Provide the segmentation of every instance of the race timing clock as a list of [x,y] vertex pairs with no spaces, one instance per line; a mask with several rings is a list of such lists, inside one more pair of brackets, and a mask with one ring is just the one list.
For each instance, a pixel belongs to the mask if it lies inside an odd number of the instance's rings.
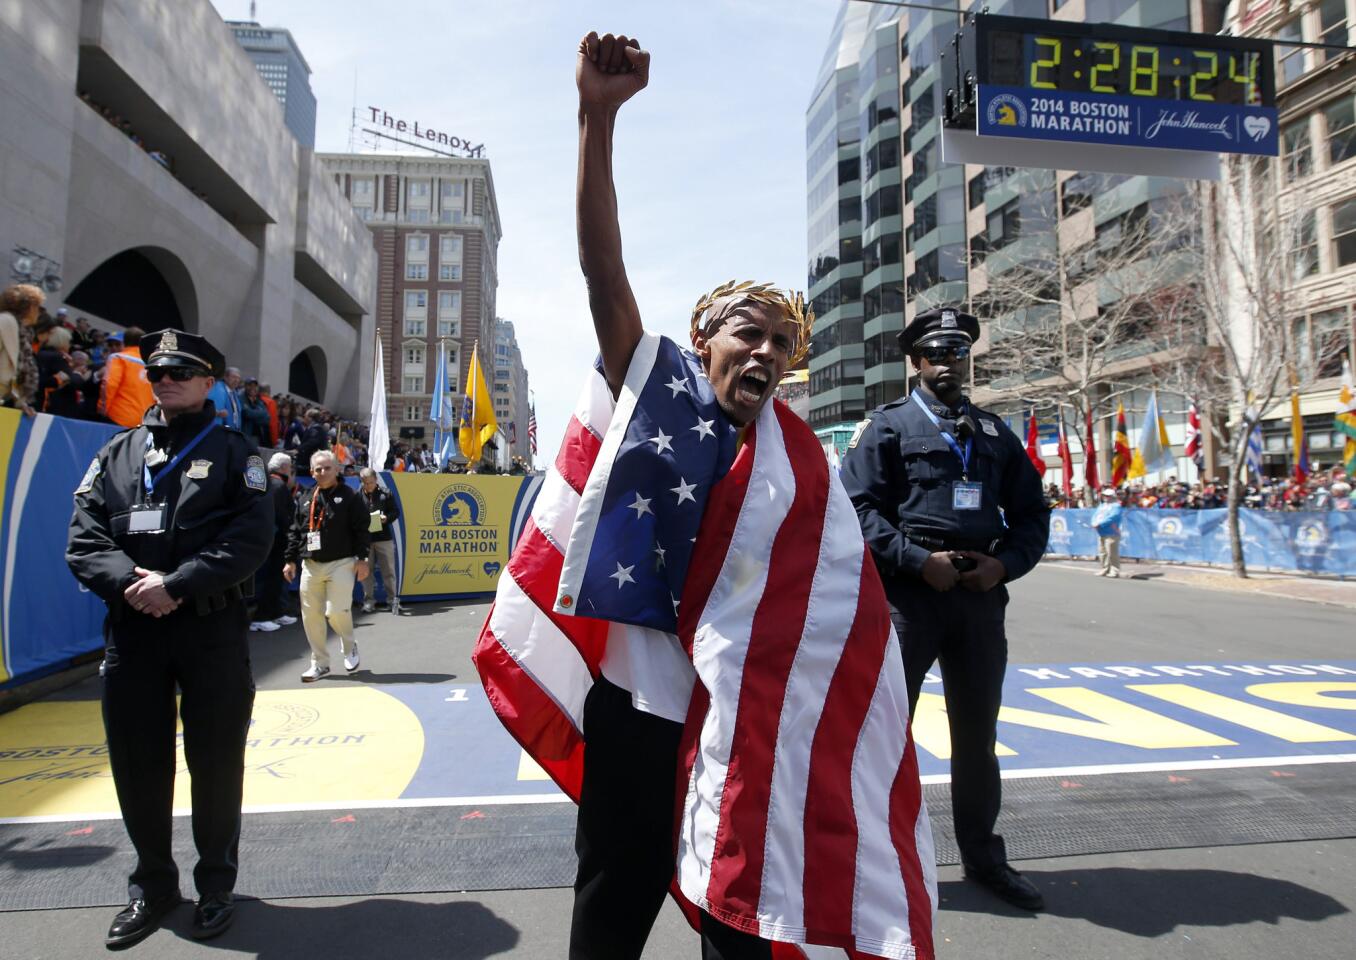
[[1226,37],[1098,24],[1040,20],[980,14],[971,18],[942,57],[946,99],[943,116],[947,125],[986,136],[1212,152],[1276,155],[1278,139],[1272,43],[1266,39]]

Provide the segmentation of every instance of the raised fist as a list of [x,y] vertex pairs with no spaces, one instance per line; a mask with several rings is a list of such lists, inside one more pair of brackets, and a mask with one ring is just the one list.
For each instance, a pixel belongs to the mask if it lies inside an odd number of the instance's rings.
[[577,61],[576,78],[580,94],[581,107],[605,107],[616,108],[648,84],[650,54],[640,49],[638,40],[621,35],[604,34],[601,38],[596,32],[590,32],[580,43]]

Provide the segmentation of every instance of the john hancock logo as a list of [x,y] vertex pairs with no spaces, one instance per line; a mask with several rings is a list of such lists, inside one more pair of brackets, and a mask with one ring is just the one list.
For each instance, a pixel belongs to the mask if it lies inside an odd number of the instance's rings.
[[433,511],[434,523],[439,526],[480,526],[485,522],[487,511],[485,500],[476,488],[463,484],[452,484],[441,491],[435,499]]
[[1022,100],[1012,94],[999,94],[989,101],[986,112],[987,119],[990,125],[1013,127],[1025,127],[1027,123],[1027,109]]

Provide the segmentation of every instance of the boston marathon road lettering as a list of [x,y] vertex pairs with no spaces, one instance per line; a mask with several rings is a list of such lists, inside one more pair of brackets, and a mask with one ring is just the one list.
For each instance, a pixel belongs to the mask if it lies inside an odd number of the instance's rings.
[[[997,749],[1005,778],[1144,771],[1356,762],[1356,661],[1316,663],[1034,664],[1011,666],[1005,683]],[[567,801],[497,722],[479,685],[394,684],[377,689],[362,687],[261,691],[257,696],[246,756],[245,813],[282,811]],[[117,818],[117,803],[107,766],[98,701],[43,701],[0,716],[0,822],[63,821]],[[918,704],[913,728],[924,782],[947,781],[951,749],[939,677],[929,677]],[[181,756],[176,787],[176,813],[187,809],[189,781]]]

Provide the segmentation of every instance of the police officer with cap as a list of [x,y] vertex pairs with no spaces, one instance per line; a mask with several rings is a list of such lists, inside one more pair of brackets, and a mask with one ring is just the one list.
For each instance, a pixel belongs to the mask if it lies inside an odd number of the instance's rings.
[[962,392],[971,346],[980,334],[977,319],[950,307],[921,312],[899,335],[899,344],[918,372],[919,383],[909,396],[875,409],[856,428],[843,463],[842,477],[883,581],[902,648],[913,711],[925,676],[935,661],[940,663],[952,743],[952,799],[956,835],[966,875],[1010,903],[1034,911],[1044,906],[1038,889],[1008,865],[1003,838],[993,833],[1002,797],[994,741],[1007,653],[1004,623],[1008,583],[1030,571],[1045,551],[1050,516],[1039,477],[1015,434],[997,417],[972,405]]
[[239,432],[221,424],[207,395],[225,365],[221,353],[203,338],[173,329],[146,335],[139,345],[157,403],[148,410],[140,426],[115,435],[97,454],[76,491],[66,559],[77,579],[106,602],[103,710],[111,768],[125,825],[138,858],[129,880],[130,904],[115,917],[105,941],[111,949],[142,941],[181,900],[178,871],[171,852],[171,820],[176,762],[176,686],[180,693],[184,751],[191,778],[192,824],[199,860],[193,875],[199,895],[191,935],[202,940],[223,932],[233,919],[245,743],[254,695],[247,638],[249,617],[245,601],[253,573],[267,558],[274,533],[265,466],[255,447]]

